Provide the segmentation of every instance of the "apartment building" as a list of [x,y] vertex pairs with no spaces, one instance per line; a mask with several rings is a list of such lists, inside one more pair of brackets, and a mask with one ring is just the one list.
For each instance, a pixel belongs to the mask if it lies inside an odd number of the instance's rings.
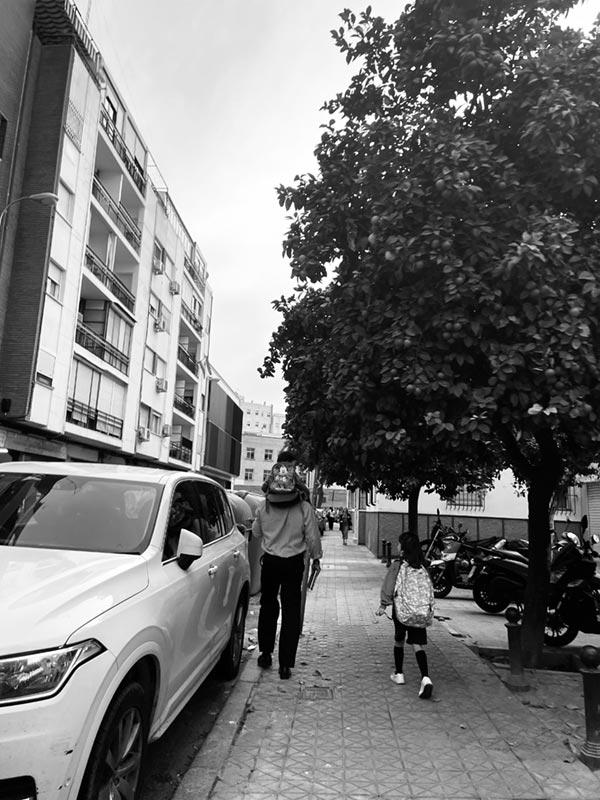
[[[209,338],[212,297],[205,260],[174,205],[167,189],[148,175],[149,150],[72,0],[23,0],[4,9],[0,37],[0,243],[0,446],[5,460],[43,458],[158,465],[200,470],[204,461]],[[35,201],[40,194],[57,194],[56,208]]]
[[285,414],[275,412],[273,405],[265,402],[259,403],[246,400],[240,396],[240,402],[243,410],[244,418],[243,429],[245,433],[258,433],[276,436],[283,439],[283,433],[282,429],[285,421]]

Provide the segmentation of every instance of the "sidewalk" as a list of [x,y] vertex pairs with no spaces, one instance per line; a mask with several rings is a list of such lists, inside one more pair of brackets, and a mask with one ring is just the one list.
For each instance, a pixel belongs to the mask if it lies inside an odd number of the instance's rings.
[[524,697],[508,690],[501,681],[502,670],[479,658],[437,620],[429,630],[428,659],[435,692],[429,701],[418,699],[419,674],[411,647],[405,653],[406,686],[397,686],[388,679],[393,667],[393,625],[387,618],[374,617],[385,568],[366,548],[352,543],[343,548],[339,532],[325,533],[323,571],[308,598],[303,635],[291,681],[280,681],[277,669],[259,670],[254,651],[214,728],[177,791],[174,800],[374,800],[378,798],[432,800],[478,798],[485,800],[594,800],[600,799],[600,773],[594,773],[575,758],[568,745],[569,734],[583,734],[581,679],[576,676],[537,672],[538,689]]

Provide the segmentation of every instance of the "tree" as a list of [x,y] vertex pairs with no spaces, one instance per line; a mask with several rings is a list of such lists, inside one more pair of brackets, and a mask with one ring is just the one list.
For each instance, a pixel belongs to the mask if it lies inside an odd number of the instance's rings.
[[[391,24],[365,10],[359,17],[345,10],[339,30],[332,32],[338,48],[359,67],[347,90],[325,106],[330,116],[317,147],[318,175],[299,176],[292,187],[279,187],[279,201],[292,213],[284,250],[302,287],[329,278],[328,289],[314,292],[331,318],[328,336],[335,362],[325,367],[328,388],[322,399],[337,398],[334,405],[322,408],[328,425],[336,408],[345,408],[348,418],[329,443],[356,465],[365,451],[400,445],[396,409],[417,408],[423,429],[468,460],[476,447],[495,449],[528,490],[530,571],[523,627],[526,663],[534,664],[542,642],[548,581],[549,513],[551,499],[565,472],[583,474],[597,455],[600,438],[600,333],[599,235],[598,230],[600,147],[600,35],[597,27],[589,37],[557,27],[557,16],[575,5],[574,0],[418,0]],[[282,311],[285,323],[301,314],[305,296],[301,291]],[[288,410],[309,401],[295,383],[288,396]],[[352,429],[354,409],[372,416]]]

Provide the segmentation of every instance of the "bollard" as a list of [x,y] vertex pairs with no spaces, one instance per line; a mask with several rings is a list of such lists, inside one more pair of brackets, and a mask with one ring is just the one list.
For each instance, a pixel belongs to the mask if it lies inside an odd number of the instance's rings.
[[388,567],[391,565],[392,561],[392,543],[393,542],[389,541],[386,544],[386,566]]
[[387,540],[383,539],[382,541],[381,539],[382,548],[382,552],[381,563],[386,563],[387,559],[386,556],[386,552]]
[[507,620],[505,626],[507,630],[510,671],[509,677],[503,682],[514,691],[528,691],[530,687],[525,677],[522,664],[520,611],[514,606],[509,606],[504,613]]
[[586,730],[586,740],[580,750],[579,759],[592,770],[600,770],[600,672],[597,668],[600,663],[600,650],[590,645],[581,648],[580,656],[583,666],[580,671],[582,675],[583,684]]

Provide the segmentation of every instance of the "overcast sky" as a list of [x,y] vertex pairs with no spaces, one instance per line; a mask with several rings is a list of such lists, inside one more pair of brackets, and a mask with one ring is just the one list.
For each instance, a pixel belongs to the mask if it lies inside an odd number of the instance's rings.
[[[280,321],[270,301],[292,290],[289,268],[280,251],[287,224],[276,198],[275,186],[292,183],[296,174],[314,170],[314,151],[324,117],[319,107],[348,84],[349,70],[329,35],[344,7],[360,12],[368,3],[349,0],[113,0],[75,0],[156,163],[187,228],[205,256],[215,297],[211,341],[211,361],[231,386],[248,400],[272,402],[278,411],[284,411],[283,384],[279,378],[262,380],[256,371],[267,352],[270,335]],[[586,0],[569,16],[571,26],[589,28],[599,8],[598,0]],[[406,4],[395,0],[370,0],[374,12],[393,20]]]

